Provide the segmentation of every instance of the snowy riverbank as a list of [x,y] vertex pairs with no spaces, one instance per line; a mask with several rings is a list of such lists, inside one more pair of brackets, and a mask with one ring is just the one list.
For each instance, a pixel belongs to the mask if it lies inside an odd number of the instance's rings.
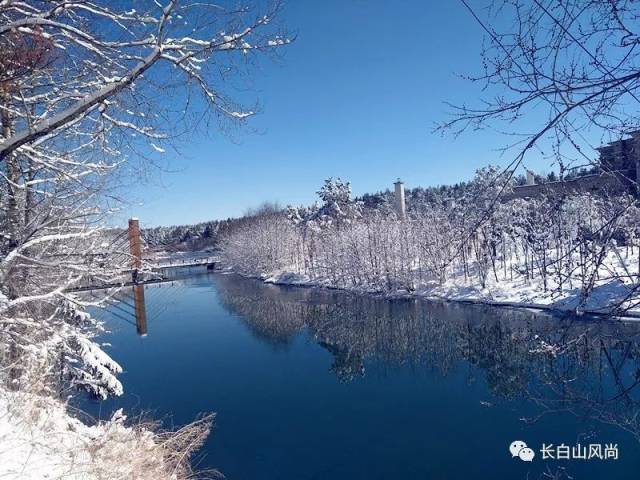
[[434,280],[421,282],[412,289],[398,289],[391,292],[368,286],[335,285],[329,278],[314,278],[288,270],[283,270],[257,275],[267,283],[282,285],[334,288],[360,293],[379,295],[391,298],[414,296],[441,300],[502,306],[542,309],[563,312],[576,312],[580,314],[616,315],[627,318],[640,318],[640,305],[636,305],[637,276],[630,272],[638,262],[638,253],[622,254],[617,250],[610,253],[604,261],[600,274],[588,296],[582,297],[581,280],[577,275],[561,290],[553,278],[548,278],[546,290],[540,277],[527,279],[522,275],[513,275],[513,270],[508,268],[509,274],[497,279],[489,277],[484,288],[479,284],[476,277],[469,275],[465,277],[462,271],[458,271],[441,284]]
[[143,460],[156,447],[151,433],[143,430],[136,431],[124,426],[124,418],[120,412],[110,420],[93,426],[88,426],[68,414],[64,404],[54,399],[32,394],[0,390],[0,478],[13,479],[65,478],[70,479],[107,478],[153,478],[140,467],[149,468],[149,472],[161,473],[150,457]]
[[[0,389],[0,478],[8,480],[62,478],[71,480],[112,479],[144,479],[155,480],[188,478],[188,454],[206,434],[208,427],[206,420],[170,435],[159,434],[142,424],[126,425],[126,418],[120,410],[109,420],[102,421],[90,426],[71,416],[66,405],[59,400],[35,394]],[[185,450],[180,447],[186,445],[190,446]]]
[[410,210],[401,214],[380,204],[352,199],[349,184],[329,178],[318,193],[321,203],[250,218],[232,231],[220,243],[225,262],[236,271],[275,283],[321,286],[390,296],[409,295],[587,313],[639,315],[638,298],[640,271],[637,255],[640,250],[639,209],[633,198],[623,195],[610,196],[583,192],[560,196],[504,199],[495,203],[501,192],[494,189],[497,171],[481,168],[472,182],[460,188],[454,197],[415,197]]

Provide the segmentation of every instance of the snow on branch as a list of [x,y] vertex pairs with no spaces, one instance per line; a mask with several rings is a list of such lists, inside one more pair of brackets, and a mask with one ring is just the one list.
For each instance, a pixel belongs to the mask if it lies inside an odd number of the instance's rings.
[[[135,9],[117,11],[114,7],[92,2],[78,4],[61,1],[50,2],[51,7],[41,10],[38,2],[27,2],[29,9],[23,9],[10,2],[0,7],[0,44],[7,49],[36,45],[43,52],[36,65],[26,66],[15,60],[0,77],[13,75],[20,67],[29,68],[30,85],[20,85],[21,102],[11,94],[0,108],[15,108],[13,133],[0,140],[0,162],[21,148],[60,130],[82,128],[100,116],[121,128],[134,130],[146,137],[160,138],[151,131],[159,127],[151,122],[146,126],[135,125],[120,116],[124,113],[117,110],[105,113],[103,106],[127,90],[141,103],[148,103],[146,72],[157,64],[168,63],[185,73],[184,86],[193,81],[215,110],[232,120],[242,120],[254,113],[247,110],[219,106],[211,100],[225,97],[219,90],[219,68],[227,61],[232,68],[234,59],[215,60],[215,65],[208,65],[216,54],[238,52],[245,57],[250,51],[273,50],[290,43],[289,39],[271,26],[279,4],[269,13],[247,22],[249,9],[229,11],[220,8],[212,9],[198,3],[183,3],[172,0],[161,7],[138,13]],[[154,88],[170,78],[164,71],[154,76]],[[93,23],[97,27],[87,29]]]

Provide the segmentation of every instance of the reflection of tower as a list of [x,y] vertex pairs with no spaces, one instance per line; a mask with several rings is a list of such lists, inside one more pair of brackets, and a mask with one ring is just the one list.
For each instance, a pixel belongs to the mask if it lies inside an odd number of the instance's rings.
[[403,182],[398,178],[397,182],[394,183],[395,189],[395,194],[394,201],[397,214],[399,218],[404,219],[406,216],[405,195]]
[[137,333],[141,336],[147,336],[147,325],[146,308],[144,290],[144,285],[139,284],[133,286],[135,310],[136,323]]

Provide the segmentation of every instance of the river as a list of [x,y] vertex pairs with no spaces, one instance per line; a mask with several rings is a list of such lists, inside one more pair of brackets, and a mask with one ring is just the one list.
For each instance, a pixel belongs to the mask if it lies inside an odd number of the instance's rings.
[[[406,299],[387,300],[328,290],[275,286],[229,274],[190,274],[170,284],[147,285],[142,293],[125,289],[118,304],[94,314],[104,320],[109,330],[99,339],[112,345],[106,349],[123,367],[124,396],[103,401],[80,399],[80,407],[98,419],[121,407],[131,415],[143,412],[170,427],[187,423],[201,413],[217,412],[214,431],[195,460],[199,468],[217,468],[229,479],[503,479],[569,478],[584,479],[638,479],[640,470],[640,324],[568,317],[524,310]],[[517,439],[526,443],[536,455],[530,463],[511,455],[509,445]],[[593,445],[593,458],[543,459],[543,443],[555,457],[568,446],[570,458]]]

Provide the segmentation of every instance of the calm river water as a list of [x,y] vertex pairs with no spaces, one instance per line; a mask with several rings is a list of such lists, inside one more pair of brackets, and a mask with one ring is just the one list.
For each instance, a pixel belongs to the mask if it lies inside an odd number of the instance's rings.
[[[640,324],[579,320],[526,311],[410,300],[382,300],[334,291],[279,287],[226,274],[199,274],[176,282],[144,287],[145,322],[140,323],[140,291],[138,295],[138,322],[136,326],[134,291],[125,291],[119,304],[96,314],[104,319],[111,332],[100,339],[113,345],[106,350],[123,366],[124,397],[105,401],[83,400],[81,407],[96,417],[106,417],[120,406],[130,413],[146,412],[172,426],[187,423],[203,412],[217,412],[214,431],[196,460],[201,468],[218,468],[229,480],[288,479],[535,479],[539,478],[640,479]],[[542,444],[554,445],[548,450],[560,457],[566,445],[572,457],[594,444],[592,459],[543,459]],[[532,462],[511,456],[509,445],[516,440],[524,441],[536,454]],[[617,452],[618,459],[603,457]]]

